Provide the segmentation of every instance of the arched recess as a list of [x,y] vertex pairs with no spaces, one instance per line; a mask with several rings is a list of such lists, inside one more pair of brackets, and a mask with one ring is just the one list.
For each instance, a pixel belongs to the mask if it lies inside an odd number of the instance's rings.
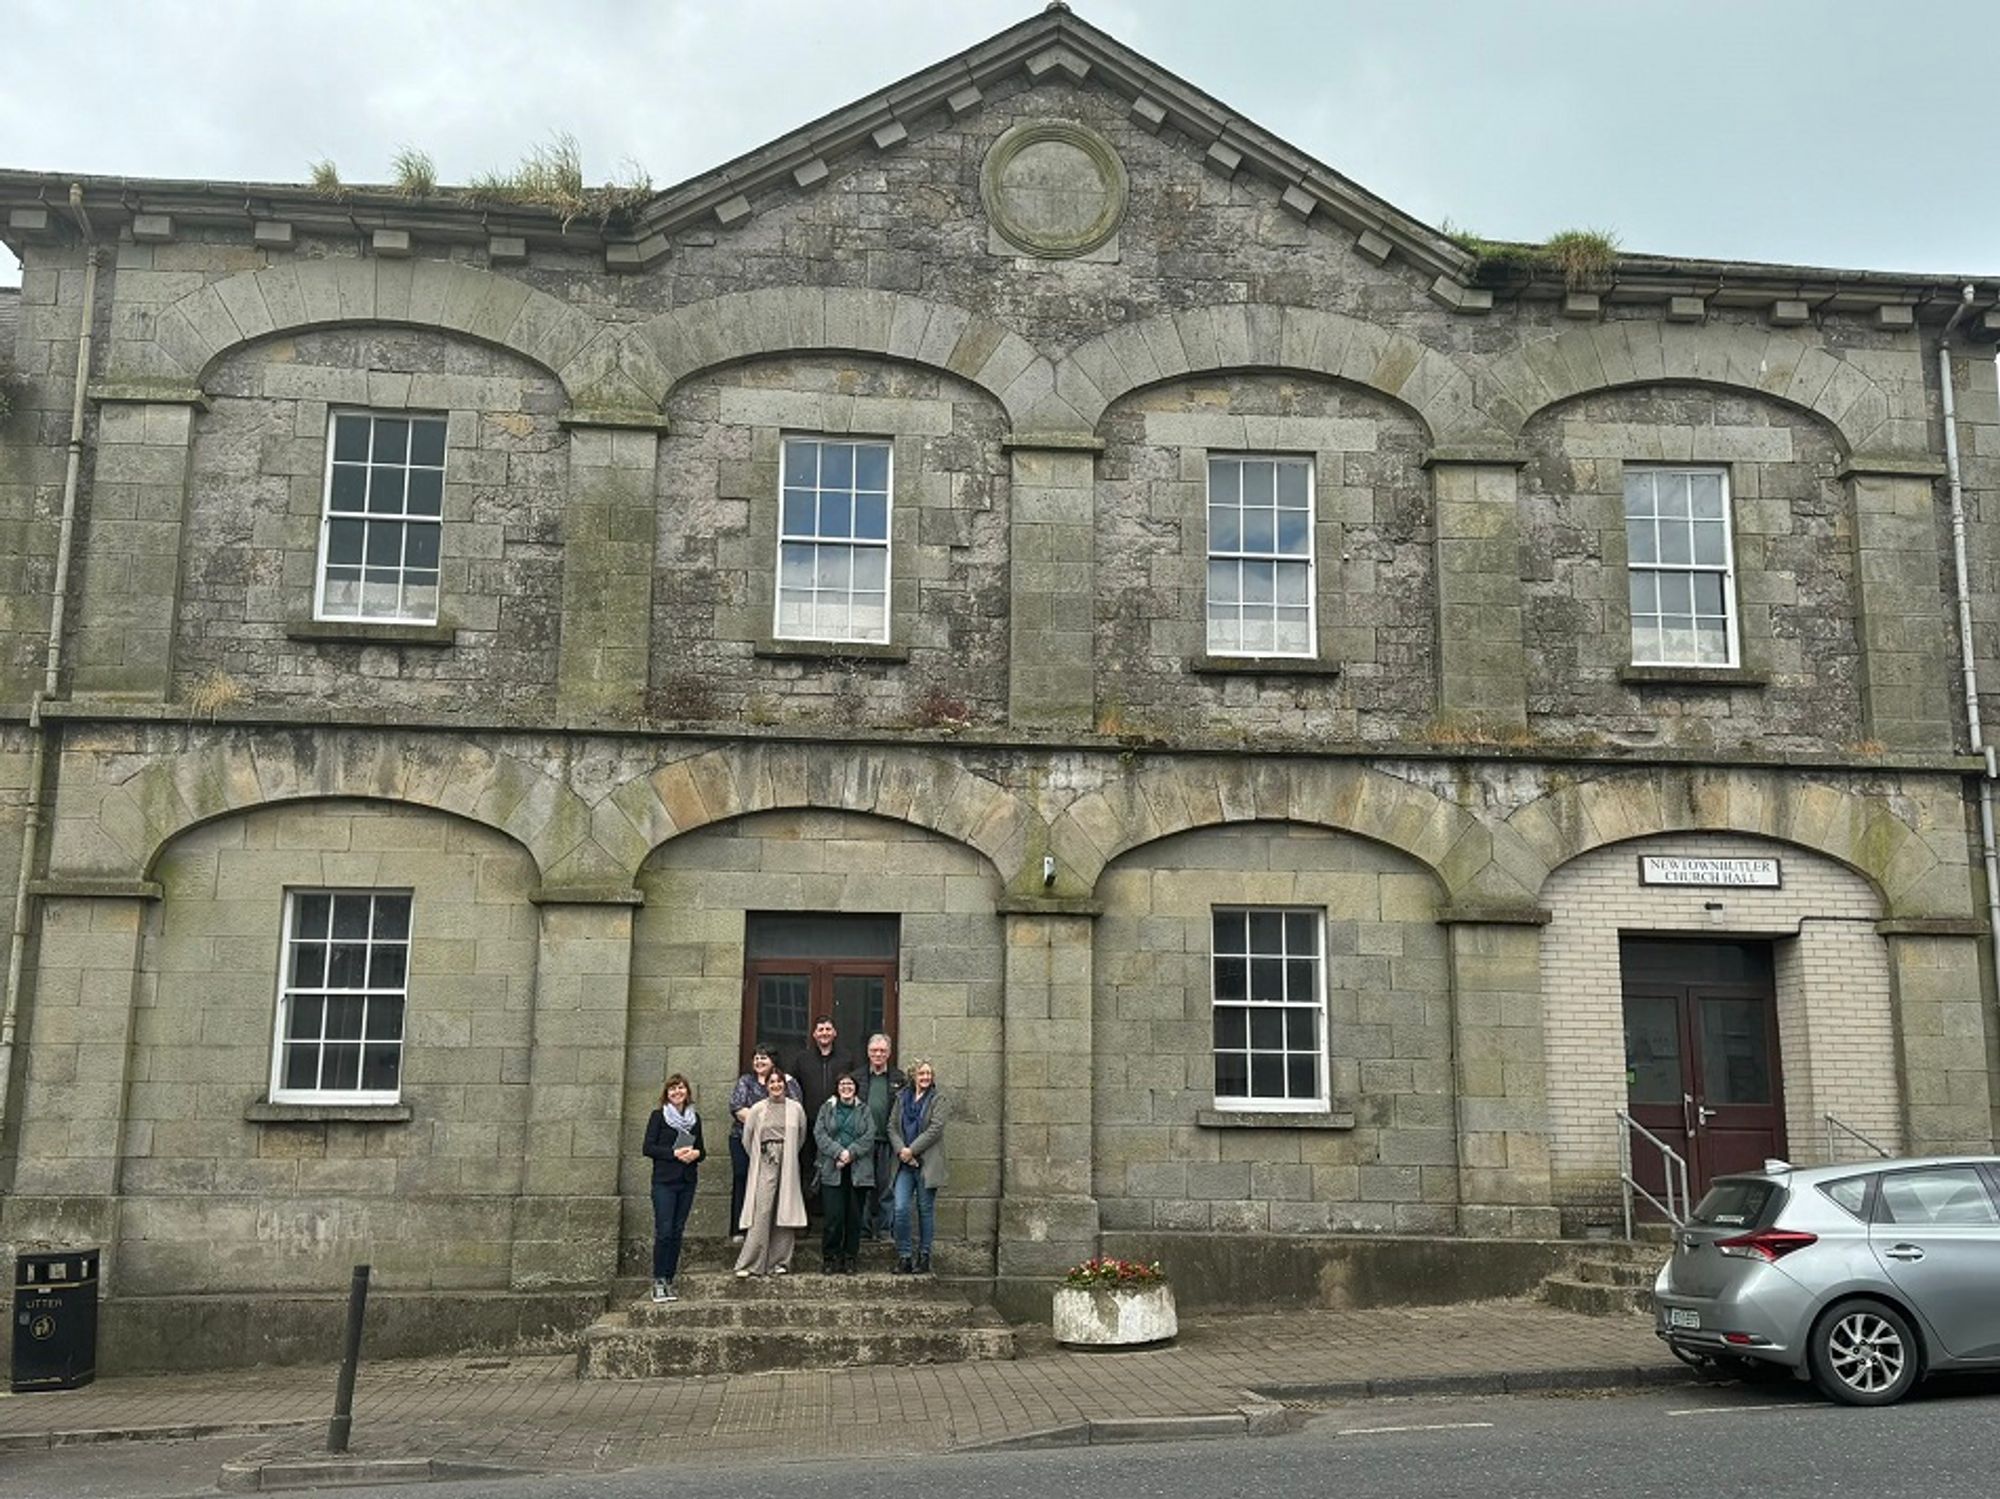
[[208,736],[171,753],[149,758],[133,775],[106,788],[91,807],[62,815],[52,853],[58,872],[96,877],[148,877],[165,844],[191,827],[237,811],[310,798],[345,798],[399,803],[449,812],[504,833],[528,849],[545,884],[588,884],[621,879],[628,871],[611,865],[591,839],[588,808],[573,790],[534,765],[480,741],[303,729],[285,733],[232,732]]
[[1550,871],[1604,844],[1655,833],[1696,830],[1750,834],[1823,854],[1865,878],[1882,898],[1885,916],[1903,918],[1963,918],[1974,914],[1963,811],[1955,785],[1936,790],[1808,777],[1795,770],[1672,768],[1611,772],[1566,783],[1510,814],[1506,827]]
[[799,808],[865,813],[914,825],[980,851],[1005,885],[1021,869],[1038,818],[1028,806],[1005,789],[941,757],[895,748],[769,744],[725,747],[673,761],[644,776],[626,782],[597,804],[590,823],[594,839],[632,877],[658,845],[710,824],[763,811]]
[[1453,356],[1379,325],[1317,309],[1270,304],[1202,307],[1160,316],[1109,331],[1083,343],[1061,359],[1056,368],[1055,396],[1078,414],[1084,428],[1094,428],[1112,402],[1136,389],[1187,375],[1241,369],[1296,370],[1324,375],[1368,388],[1407,406],[1423,420],[1432,443],[1440,447],[1478,445],[1506,435],[1494,418],[1480,409],[1472,378]]
[[[855,959],[887,958],[893,965],[896,1005],[891,1031],[903,1065],[930,1059],[951,1099],[950,1190],[939,1201],[938,1237],[955,1267],[991,1274],[1000,1184],[1006,927],[996,916],[1003,884],[987,853],[902,815],[791,804],[723,816],[683,830],[653,849],[633,878],[645,901],[634,915],[624,1086],[624,1118],[644,1117],[669,1071],[689,1076],[711,1120],[719,1120],[746,1047],[758,1039],[775,1040],[781,1053],[804,1048],[807,1011],[830,999],[842,1026],[836,1050],[855,1057],[866,1045],[846,1001],[811,982],[840,983],[824,967],[842,959],[852,983]],[[793,1026],[768,1030],[761,986],[749,978],[753,935],[768,914],[804,919],[785,955],[811,966]],[[643,1273],[651,1231],[646,1162],[628,1156],[619,1180],[624,1203],[621,1255],[630,1273]],[[729,1193],[725,1189],[698,1194],[693,1231],[721,1235]],[[848,945],[858,927],[877,938],[894,929],[887,947]]]
[[617,326],[602,323],[554,297],[495,272],[446,261],[345,257],[316,260],[290,258],[204,286],[164,308],[156,319],[154,337],[160,349],[197,383],[224,352],[244,342],[311,328],[362,325],[399,325],[439,329],[509,350],[553,372],[577,406],[655,409],[670,383],[646,343]]
[[[825,351],[868,354],[937,368],[966,379],[996,397],[1017,429],[1024,427],[1031,412],[1045,412],[1055,388],[1054,367],[1021,336],[965,309],[902,294],[847,288],[789,287],[734,293],[678,308],[641,324],[637,332],[655,354],[669,389],[702,370],[774,353]],[[1080,415],[1048,416],[1043,424],[1070,431],[1080,426]]]
[[1152,762],[1110,786],[1081,797],[1052,822],[1049,841],[1063,879],[1090,891],[1110,861],[1142,844],[1194,828],[1249,821],[1283,821],[1357,834],[1405,853],[1438,878],[1453,901],[1481,905],[1516,905],[1528,902],[1546,870],[1502,831],[1497,832],[1470,812],[1417,783],[1352,762],[1268,761],[1250,766],[1219,759]]
[[1517,434],[1539,410],[1587,392],[1628,386],[1676,383],[1738,389],[1771,397],[1819,416],[1837,432],[1847,454],[1887,454],[1922,445],[1921,372],[1913,362],[1911,386],[1885,386],[1853,364],[1835,357],[1808,335],[1785,329],[1746,326],[1673,324],[1649,319],[1596,323],[1526,342],[1477,372],[1483,405]]

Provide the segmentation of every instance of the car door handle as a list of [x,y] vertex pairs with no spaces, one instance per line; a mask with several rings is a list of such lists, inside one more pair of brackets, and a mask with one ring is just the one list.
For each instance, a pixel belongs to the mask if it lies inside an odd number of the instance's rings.
[[1903,1261],[1918,1261],[1924,1258],[1925,1252],[1920,1247],[1910,1244],[1896,1244],[1884,1251],[1885,1257]]

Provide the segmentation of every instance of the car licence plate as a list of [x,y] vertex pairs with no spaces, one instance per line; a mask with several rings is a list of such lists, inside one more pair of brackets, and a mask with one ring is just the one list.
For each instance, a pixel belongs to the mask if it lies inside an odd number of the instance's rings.
[[1698,1330],[1702,1324],[1699,1313],[1692,1310],[1669,1307],[1667,1311],[1667,1322],[1670,1327],[1694,1330]]

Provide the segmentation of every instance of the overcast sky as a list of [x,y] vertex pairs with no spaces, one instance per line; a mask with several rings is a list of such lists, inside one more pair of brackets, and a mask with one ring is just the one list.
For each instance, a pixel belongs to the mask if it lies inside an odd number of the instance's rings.
[[[1538,239],[1566,227],[1604,227],[1628,250],[1909,271],[2000,272],[2000,196],[1991,189],[1990,0],[1268,0],[1075,0],[1083,17],[1419,218],[1499,238]],[[594,181],[636,160],[661,187],[680,181],[955,52],[1034,12],[1034,0],[341,0],[0,0],[0,167],[155,177],[302,181],[313,159],[331,158],[347,181],[382,180],[399,144],[428,149],[447,183],[512,162],[555,129],[576,135]],[[19,277],[0,249],[0,284]]]

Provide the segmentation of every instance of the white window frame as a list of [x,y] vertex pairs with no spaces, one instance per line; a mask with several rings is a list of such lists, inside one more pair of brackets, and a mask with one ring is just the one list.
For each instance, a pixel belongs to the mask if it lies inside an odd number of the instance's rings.
[[[404,509],[394,512],[334,511],[334,482],[336,471],[336,434],[339,420],[360,418],[369,421],[369,458],[365,461],[371,487],[376,466],[373,459],[374,425],[377,421],[434,422],[442,429],[446,423],[444,414],[433,412],[381,411],[350,407],[329,409],[313,610],[315,621],[402,624],[434,624],[438,622],[442,579],[434,585],[430,612],[369,613],[366,609],[365,579],[358,600],[363,606],[355,612],[328,612],[327,589],[332,529],[335,519],[395,520],[404,527],[405,549],[411,525],[435,525],[438,537],[438,566],[432,570],[441,574],[444,484],[448,470],[448,448],[435,467],[439,477],[439,514],[434,518],[408,511],[408,477],[412,467],[406,453],[404,463]],[[399,597],[409,585],[401,575],[408,571],[407,561],[399,562]],[[362,567],[366,569],[366,543],[364,534]],[[432,465],[418,465],[428,472]]]
[[[1203,621],[1204,649],[1209,656],[1223,658],[1313,660],[1319,656],[1317,617],[1317,533],[1316,461],[1309,455],[1251,452],[1211,452],[1206,455],[1203,515],[1205,542],[1203,589]],[[1279,551],[1275,527],[1270,551],[1245,550],[1239,529],[1238,548],[1217,549],[1214,522],[1214,470],[1217,463],[1234,463],[1238,474],[1237,515],[1243,516],[1241,478],[1243,465],[1260,462],[1303,468],[1306,481],[1306,521],[1304,557]],[[1273,562],[1273,648],[1269,650],[1216,646],[1211,612],[1217,605],[1210,591],[1209,570],[1216,563]],[[1304,563],[1306,582],[1306,649],[1297,651],[1276,649],[1276,602],[1275,565]],[[1240,582],[1236,607],[1239,643],[1243,636],[1244,602]],[[1274,473],[1274,498],[1278,481]]]
[[[1627,535],[1627,589],[1628,654],[1632,665],[1696,671],[1723,671],[1737,668],[1741,664],[1740,613],[1734,554],[1733,497],[1728,467],[1719,465],[1626,464],[1621,483],[1620,508]],[[1639,647],[1640,618],[1667,618],[1655,594],[1656,609],[1647,617],[1633,609],[1632,592],[1635,576],[1650,573],[1655,582],[1671,574],[1718,577],[1721,583],[1726,659],[1720,662],[1670,659],[1664,649],[1642,656]],[[1660,562],[1657,477],[1715,478],[1720,488],[1723,562],[1719,565],[1694,562],[1692,529],[1688,563]],[[1630,480],[1642,475],[1654,482],[1654,511],[1655,561],[1634,561],[1630,539],[1636,518],[1631,514]],[[1690,612],[1696,619],[1716,617]]]
[[[1331,1106],[1331,1072],[1327,996],[1327,922],[1325,909],[1314,907],[1224,904],[1212,907],[1209,914],[1210,1027],[1209,1042],[1212,1081],[1214,1059],[1222,1052],[1237,1050],[1216,1045],[1214,1014],[1224,1008],[1245,1010],[1246,1067],[1257,1049],[1249,1047],[1248,1013],[1260,1009],[1312,1012],[1318,1043],[1314,1052],[1317,1092],[1312,1098],[1226,1095],[1211,1086],[1216,1110],[1261,1113],[1325,1113]],[[1316,946],[1314,961],[1314,995],[1308,1000],[1254,1001],[1249,998],[1249,923],[1245,922],[1245,998],[1224,1000],[1218,992],[1217,959],[1239,955],[1217,953],[1215,938],[1216,917],[1234,915],[1275,915],[1280,918],[1281,946],[1276,956],[1281,962],[1289,958],[1290,917],[1306,917],[1312,920]],[[1293,1049],[1287,1044],[1279,1054],[1286,1059],[1307,1052]]]
[[[399,1103],[408,1054],[410,958],[415,940],[415,902],[412,890],[400,888],[364,889],[313,886],[286,890],[284,899],[277,980],[276,1018],[271,1051],[269,1098],[272,1103],[367,1106]],[[284,1085],[285,1058],[292,1007],[295,996],[337,997],[398,993],[402,1002],[402,1020],[397,1039],[396,1086],[391,1089],[295,1088]],[[403,982],[399,990],[387,985],[336,989],[306,986],[295,989],[291,982],[296,935],[295,912],[299,899],[312,896],[340,897],[401,898],[410,904],[403,942],[405,953]],[[323,1077],[326,1042],[323,1012],[319,1045]],[[370,935],[364,940],[371,951],[378,944],[373,934],[373,906],[371,902]],[[368,1046],[365,1006],[360,1048]],[[327,965],[330,969],[331,934],[329,930]]]
[[[780,451],[777,534],[774,561],[774,587],[772,633],[774,639],[881,645],[892,644],[894,633],[893,541],[895,526],[895,456],[893,439],[877,436],[788,432],[780,435]],[[885,454],[884,526],[881,541],[821,536],[816,528],[811,534],[788,532],[786,525],[786,495],[788,488],[805,488],[788,484],[793,443],[805,443],[852,448],[880,448]],[[851,553],[859,549],[879,550],[883,558],[882,627],[880,635],[846,634],[799,633],[785,629],[784,554],[787,543],[820,546],[847,546]],[[847,596],[851,626],[854,594],[851,559]],[[811,491],[816,495],[829,492],[820,487],[817,474]],[[850,499],[859,492],[849,486]],[[812,594],[817,599],[819,592],[816,583]]]

